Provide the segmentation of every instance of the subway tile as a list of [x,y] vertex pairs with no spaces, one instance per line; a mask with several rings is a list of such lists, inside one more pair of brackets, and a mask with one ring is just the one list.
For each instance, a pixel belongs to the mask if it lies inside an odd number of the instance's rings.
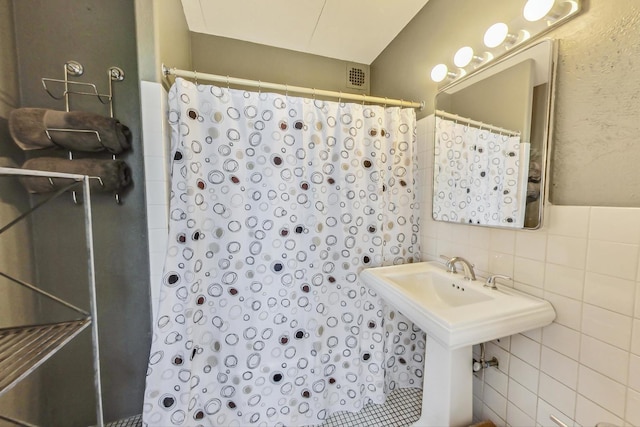
[[582,300],[584,284],[584,270],[546,263],[545,272],[545,290],[578,300]]
[[635,302],[634,307],[635,305],[634,312],[634,317],[639,318],[640,318],[640,281],[637,281],[636,283]]
[[515,356],[523,360],[533,366],[538,368],[540,364],[540,343],[532,340],[520,334],[511,336],[511,353]]
[[579,330],[581,326],[582,310],[582,302],[577,300],[550,292],[544,292],[544,298],[552,304],[556,313],[556,317],[554,321],[555,322],[573,329]]
[[621,427],[623,423],[622,419],[616,416],[599,405],[588,399],[580,395],[578,395],[576,406],[576,414],[575,421],[583,426],[594,426],[600,422],[607,422]]
[[145,179],[148,181],[161,181],[166,180],[167,175],[167,171],[164,158],[155,156],[144,156]]
[[581,340],[580,363],[618,382],[625,384],[627,381],[629,361],[629,352],[620,349],[591,337],[583,335]]
[[632,333],[631,352],[635,354],[640,355],[640,320],[638,319],[633,319],[632,329]]
[[506,337],[502,337],[492,341],[492,343],[493,343],[498,346],[504,350],[509,351],[510,349],[510,336]]
[[493,274],[500,274],[510,276],[508,277],[513,277],[514,267],[514,256],[506,253],[490,252],[489,255],[489,271]]
[[485,359],[488,360],[492,359],[494,357],[498,360],[499,364],[498,369],[506,374],[509,372],[510,354],[508,351],[493,342],[489,342],[485,344]]
[[583,238],[549,235],[547,241],[547,262],[550,263],[580,269],[585,269],[587,246],[587,240]]
[[437,249],[437,241],[434,239],[426,237],[423,237],[422,242],[421,249],[422,253],[428,255],[433,258],[438,258]]
[[537,417],[536,420],[539,425],[545,427],[558,427],[558,425],[552,421],[550,417],[553,416],[568,426],[572,426],[574,421],[570,418],[574,414],[565,414],[548,402],[540,398],[538,401]]
[[[474,373],[472,380],[472,384],[473,396],[476,396],[481,399],[482,398],[484,382],[482,378],[483,378],[484,370],[483,370],[478,373]],[[479,374],[481,375],[476,375]]]
[[632,354],[630,356],[629,367],[628,386],[639,392],[640,392],[640,356]]
[[532,296],[539,298],[543,298],[544,294],[544,293],[543,289],[521,283],[516,281],[517,282],[513,282],[513,287],[518,290]]
[[535,425],[534,419],[530,417],[524,412],[511,402],[508,402],[507,409],[507,416],[506,420],[508,425],[511,427],[530,427]]
[[634,280],[637,273],[638,257],[639,249],[638,245],[632,245],[628,244],[595,240],[590,240],[589,244],[587,257],[586,270],[592,272],[600,273],[629,280]]
[[166,180],[160,181],[153,181],[147,180],[145,183],[145,189],[146,205],[168,205],[169,201],[169,197],[167,193],[167,184]]
[[548,347],[574,360],[578,360],[579,351],[580,335],[578,331],[571,329],[557,323],[553,323],[543,329],[543,337],[542,341],[543,345]]
[[[452,241],[452,238],[454,230],[454,225],[448,222],[436,221],[437,227],[437,236],[438,240],[443,240]],[[444,254],[450,256],[455,256],[452,254]]]
[[534,329],[528,330],[521,333],[524,336],[530,339],[539,343],[543,342],[542,341],[542,328],[536,328]]
[[585,334],[628,351],[631,344],[632,318],[597,307],[585,303],[583,307],[582,332]]
[[451,239],[458,244],[466,247],[468,246],[469,226],[461,224],[452,224]]
[[564,236],[586,238],[588,234],[589,226],[590,207],[576,206],[559,206],[551,205],[547,231],[550,234]]
[[581,364],[579,371],[578,391],[581,395],[594,402],[596,402],[605,409],[620,417],[624,416],[625,399],[626,387],[619,383]]
[[[159,206],[148,206],[147,209],[147,224],[149,230],[160,229],[168,232],[168,222],[169,224],[168,214],[165,207]],[[163,251],[165,248],[162,248]]]
[[508,385],[508,375],[500,370],[496,368],[489,368],[484,370],[485,385],[489,385],[495,390],[503,396],[507,397]]
[[469,246],[467,249],[468,256],[468,260],[474,265],[474,269],[477,275],[481,276],[484,274],[486,275],[489,270],[489,252],[485,249]]
[[558,381],[545,374],[541,374],[539,388],[538,396],[544,400],[550,402],[564,414],[573,414],[575,410],[576,391],[570,388]]
[[490,386],[485,383],[484,389],[483,400],[485,404],[502,419],[506,419],[506,411],[507,399],[497,391]]
[[541,354],[541,371],[554,378],[570,388],[575,390],[577,387],[578,371],[578,362],[547,347],[543,346]]
[[473,423],[477,423],[483,420],[483,406],[484,406],[481,399],[474,396],[472,405],[473,419]]
[[475,247],[483,249],[488,250],[490,245],[490,229],[485,227],[470,227],[468,238],[469,245]]
[[168,239],[168,234],[166,229],[152,229],[148,231],[149,247],[151,251],[155,248],[166,248]]
[[634,297],[636,285],[634,281],[627,280],[597,273],[587,272],[585,278],[584,297],[584,301],[596,306],[629,316],[633,316],[634,304]]
[[640,209],[636,208],[604,207],[592,207],[590,217],[589,238],[591,239],[633,244],[640,244]]
[[494,252],[500,252],[506,254],[513,255],[515,252],[515,237],[516,233],[512,230],[503,230],[494,228],[490,230],[490,250]]
[[627,422],[634,426],[640,426],[640,392],[632,390],[628,390],[627,398],[626,411],[625,418]]
[[541,261],[545,260],[546,253],[547,233],[536,231],[533,232],[529,231],[521,231],[516,234],[516,241],[515,256]]
[[502,418],[488,406],[486,405],[487,404],[483,405],[483,421],[488,420],[492,422],[497,426],[495,427],[505,427],[506,425],[506,421]]
[[516,257],[514,261],[514,274],[513,276],[514,280],[525,284],[539,288],[543,288],[544,286],[545,263],[543,262],[520,257]]
[[512,356],[510,360],[509,371],[510,378],[514,380],[532,392],[537,393],[539,374],[539,370],[518,357]]
[[508,400],[515,405],[528,416],[535,419],[536,414],[537,394],[529,390],[513,379],[509,379]]

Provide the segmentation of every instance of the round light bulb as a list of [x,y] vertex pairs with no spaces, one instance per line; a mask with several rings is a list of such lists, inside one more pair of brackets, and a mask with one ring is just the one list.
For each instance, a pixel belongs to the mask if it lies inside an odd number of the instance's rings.
[[487,29],[484,36],[484,44],[490,48],[494,48],[498,46],[504,42],[507,37],[508,33],[508,26],[503,23],[496,23]]
[[549,14],[553,8],[555,4],[555,0],[528,0],[524,7],[523,14],[524,18],[528,21],[533,22],[540,20]]
[[447,76],[448,74],[448,67],[444,64],[439,64],[435,66],[434,66],[431,72],[431,79],[435,82],[440,82],[444,80]]
[[474,53],[472,48],[468,46],[464,46],[458,50],[454,56],[454,64],[458,67],[463,68],[467,66],[472,61],[473,57],[473,53]]

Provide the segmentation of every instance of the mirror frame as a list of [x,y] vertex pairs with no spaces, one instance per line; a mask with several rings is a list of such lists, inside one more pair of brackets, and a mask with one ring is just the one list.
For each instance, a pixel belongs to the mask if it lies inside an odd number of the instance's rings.
[[[432,194],[432,217],[435,221],[508,230],[535,230],[543,227],[544,211],[548,201],[548,189],[549,185],[548,178],[552,140],[555,97],[556,78],[558,51],[556,39],[548,38],[543,38],[514,50],[508,54],[485,66],[477,69],[465,76],[439,89],[434,100],[435,109],[437,112],[437,96],[453,89],[461,89],[519,63],[524,59],[530,58],[526,55],[528,50],[535,48],[542,44],[548,44],[548,60],[549,68],[547,72],[547,85],[545,92],[546,104],[542,110],[545,114],[541,118],[544,122],[541,144],[542,151],[540,156],[541,168],[540,193],[537,203],[539,204],[537,223],[531,226],[515,227],[501,226],[469,223],[436,219],[433,202],[435,197],[435,175],[437,171],[435,153],[432,159],[434,163]],[[437,127],[434,122],[434,147],[437,140]],[[434,111],[434,116],[438,115]]]

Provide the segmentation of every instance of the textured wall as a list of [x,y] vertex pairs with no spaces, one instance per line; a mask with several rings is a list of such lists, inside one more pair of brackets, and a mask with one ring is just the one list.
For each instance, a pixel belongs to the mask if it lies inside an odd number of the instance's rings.
[[[115,115],[133,132],[132,150],[122,156],[132,169],[134,186],[123,195],[123,205],[117,207],[111,194],[94,194],[92,198],[102,368],[105,418],[111,420],[140,413],[150,338],[150,318],[147,244],[142,146],[140,142],[140,103],[136,53],[134,3],[128,0],[15,0],[13,4],[21,95],[20,106],[64,109],[64,103],[48,96],[41,86],[41,77],[62,78],[64,61],[73,59],[82,63],[86,70],[80,81],[96,83],[101,91],[107,91],[107,69],[114,64],[123,68],[126,74],[125,81],[114,84]],[[39,282],[47,289],[77,305],[88,308],[83,241],[82,208],[74,205],[69,197],[63,197],[50,206],[33,224],[34,247]],[[45,394],[48,404],[47,425],[93,425],[94,419],[91,349],[89,335],[84,333],[46,364]],[[108,115],[108,110],[93,97],[75,97],[71,107]]]
[[[548,35],[559,40],[559,60],[556,95],[555,131],[552,137],[553,144],[550,198],[554,204],[624,206],[640,206],[640,175],[636,172],[640,159],[640,150],[637,146],[640,111],[640,80],[636,77],[640,69],[640,44],[637,39],[640,21],[640,3],[636,0],[585,0],[582,14]],[[371,91],[373,95],[427,100],[427,108],[419,115],[424,116],[432,111],[436,86],[429,78],[429,72],[435,64],[450,56],[469,39],[477,40],[489,25],[502,19],[506,13],[519,13],[524,1],[502,0],[431,0],[371,65],[372,80]]]
[[[352,93],[368,93],[369,88],[368,84],[364,90],[347,88],[346,83],[347,62],[341,60],[253,43],[196,33],[192,33],[191,44],[193,67],[197,71],[250,79],[329,90],[340,91]],[[364,64],[357,64],[359,68],[364,70],[365,74],[369,74],[369,66]]]
[[554,144],[551,180],[551,201],[557,204],[605,206],[640,206],[640,175],[637,168],[640,163],[640,148],[638,144],[640,129],[638,122],[640,115],[640,39],[640,3],[636,0],[592,0],[587,11],[580,17],[554,33],[560,41]]
[[161,67],[163,63],[168,66],[186,69],[191,69],[191,54],[190,41],[191,35],[189,31],[180,0],[135,0],[135,8],[137,27],[137,35],[139,71],[140,80],[160,82],[162,78]]

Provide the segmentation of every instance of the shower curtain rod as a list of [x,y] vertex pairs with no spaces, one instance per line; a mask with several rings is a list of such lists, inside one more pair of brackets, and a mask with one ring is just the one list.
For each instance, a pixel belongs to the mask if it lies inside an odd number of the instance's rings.
[[165,77],[172,75],[192,79],[196,81],[201,80],[230,84],[261,89],[266,89],[303,94],[366,102],[385,105],[415,108],[422,110],[425,104],[424,102],[413,102],[401,100],[339,92],[281,84],[252,80],[212,74],[201,73],[173,68],[169,68],[162,64],[162,72]]
[[514,131],[499,127],[488,124],[468,118],[447,112],[443,110],[436,110],[434,115],[441,117],[450,119],[455,121],[460,122],[484,129],[487,129],[498,133],[505,134],[511,136],[518,136],[522,133]]

